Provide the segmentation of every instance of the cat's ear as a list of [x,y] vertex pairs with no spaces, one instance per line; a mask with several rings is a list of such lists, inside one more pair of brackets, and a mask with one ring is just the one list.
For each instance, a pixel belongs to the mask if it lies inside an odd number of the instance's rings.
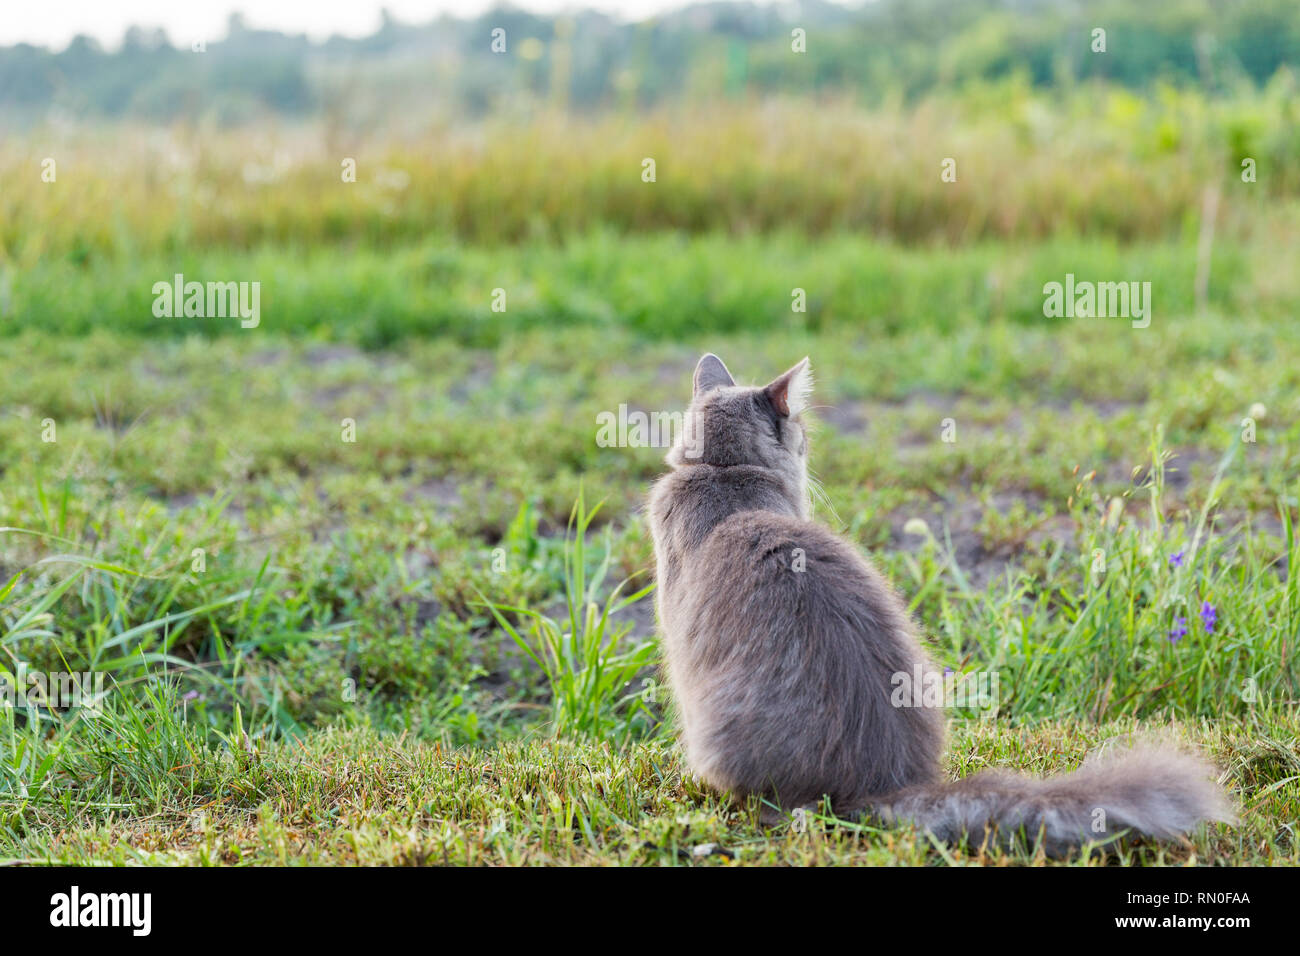
[[807,407],[813,383],[808,356],[798,363],[763,389],[780,415],[787,417],[796,416]]
[[693,394],[697,396],[716,387],[733,386],[735,382],[723,362],[715,354],[707,353],[700,360],[695,370],[693,380]]

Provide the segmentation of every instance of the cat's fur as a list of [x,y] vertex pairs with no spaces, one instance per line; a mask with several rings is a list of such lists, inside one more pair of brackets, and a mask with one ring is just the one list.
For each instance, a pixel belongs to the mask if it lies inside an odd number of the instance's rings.
[[1087,763],[1075,773],[1039,780],[991,770],[953,783],[941,778],[944,718],[938,706],[892,706],[893,675],[932,671],[905,607],[887,582],[852,545],[810,519],[806,434],[800,417],[812,385],[807,358],[765,388],[738,387],[719,358],[706,354],[698,364],[684,431],[666,458],[673,469],[653,486],[649,511],[658,565],[658,608],[667,676],[674,692],[688,764],[707,784],[741,799],[754,794],[787,811],[829,798],[835,812],[912,821],[944,840],[981,842],[990,831],[1004,843],[1021,832],[1053,853],[1128,831],[1169,839],[1207,819],[1230,820],[1228,802],[1201,760],[1166,747],[1150,746]]

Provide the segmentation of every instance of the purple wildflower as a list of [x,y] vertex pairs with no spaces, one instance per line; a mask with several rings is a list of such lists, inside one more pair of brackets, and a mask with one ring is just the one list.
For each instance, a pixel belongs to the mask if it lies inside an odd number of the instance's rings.
[[1176,643],[1188,633],[1185,617],[1180,616],[1175,619],[1175,627],[1169,631],[1169,639],[1171,643]]
[[1174,567],[1182,567],[1184,562],[1184,551],[1182,549],[1170,556],[1169,561],[1170,565]]
[[1213,633],[1217,620],[1217,611],[1214,605],[1207,601],[1202,604],[1200,615],[1206,633]]

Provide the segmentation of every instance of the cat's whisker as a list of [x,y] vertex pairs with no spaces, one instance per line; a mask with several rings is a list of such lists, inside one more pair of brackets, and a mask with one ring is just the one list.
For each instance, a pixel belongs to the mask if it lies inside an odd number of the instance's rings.
[[820,479],[814,473],[808,472],[808,485],[814,501],[820,501],[838,524],[842,527],[846,525],[838,514]]

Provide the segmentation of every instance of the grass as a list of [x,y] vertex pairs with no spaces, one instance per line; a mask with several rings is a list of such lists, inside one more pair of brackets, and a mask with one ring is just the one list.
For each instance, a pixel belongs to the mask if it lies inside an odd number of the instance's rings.
[[[1232,108],[1185,99],[1069,101],[1046,119],[1028,94],[1008,107],[971,103],[956,127],[940,102],[893,114],[827,108],[845,130],[801,128],[786,107],[638,126],[610,117],[560,138],[540,119],[531,153],[485,129],[481,154],[463,140],[426,162],[396,143],[384,163],[411,155],[408,204],[389,203],[374,184],[345,199],[326,190],[327,151],[273,190],[236,185],[239,168],[222,150],[173,171],[187,191],[173,204],[151,202],[163,182],[126,176],[140,157],[61,166],[59,192],[9,190],[0,202],[0,330],[14,366],[0,390],[0,673],[104,670],[112,687],[103,717],[39,705],[0,710],[0,861],[152,863],[1045,863],[1032,854],[955,852],[914,833],[816,821],[807,833],[759,827],[755,808],[729,808],[688,776],[673,745],[671,701],[655,695],[650,539],[639,510],[665,450],[597,446],[597,414],[618,409],[680,410],[698,354],[716,350],[742,380],[760,382],[808,353],[819,380],[812,463],[828,497],[818,516],[871,554],[905,597],[944,666],[1000,675],[997,712],[953,711],[950,773],[999,764],[1036,774],[1071,768],[1096,745],[1149,728],[1207,749],[1242,808],[1242,825],[1105,857],[1138,864],[1295,864],[1300,797],[1295,650],[1300,627],[1300,422],[1293,170],[1279,159],[1256,197],[1227,176],[1207,298],[1195,296],[1200,192],[1214,177]],[[263,325],[153,317],[150,287],[180,270],[190,278],[262,282]],[[1066,275],[1153,283],[1153,321],[1044,317],[1042,286]],[[998,187],[951,195],[915,172],[946,150],[946,130],[972,146],[960,168]],[[680,151],[649,192],[616,179],[646,141]],[[1286,145],[1285,102],[1257,101],[1260,156]],[[535,204],[551,230],[488,214]],[[807,174],[833,140],[843,177]],[[1070,123],[1115,114],[1097,141]],[[583,163],[584,144],[612,137],[616,147]],[[195,213],[204,182],[214,189],[210,216]]]
[[[365,729],[327,729],[297,743],[264,744],[229,738],[220,747],[206,743],[162,691],[138,710],[87,723],[80,740],[65,737],[43,786],[0,806],[5,861],[136,865],[373,864],[546,864],[731,865],[735,864],[992,865],[1048,862],[1032,854],[942,848],[909,828],[879,830],[813,815],[805,828],[759,826],[757,806],[733,808],[703,790],[684,771],[673,745],[660,738],[617,748],[597,742],[533,739],[458,750]],[[1295,792],[1299,769],[1295,717],[1260,711],[1249,721],[1192,722],[1179,728],[1179,736],[1208,750],[1243,803],[1243,822],[1236,828],[1214,826],[1182,844],[1141,846],[1073,862],[1166,865],[1231,862],[1242,865],[1296,865]],[[1069,721],[1034,730],[980,720],[957,726],[948,768],[961,775],[995,763],[1040,773],[1071,767],[1098,741],[1125,737],[1135,729],[1132,721],[1080,725]]]
[[[596,603],[612,557],[610,529],[606,529],[604,556],[594,575],[587,576],[585,538],[600,505],[588,509],[581,489],[570,518],[564,561],[566,620],[558,620],[530,608],[483,602],[499,626],[545,675],[551,698],[550,725],[555,735],[625,743],[656,728],[659,721],[644,704],[644,688],[634,685],[641,673],[655,663],[655,645],[646,640],[627,650],[619,648],[633,625],[614,625],[610,617],[648,595],[654,588],[653,583],[623,597],[625,581],[614,587],[600,608]],[[527,621],[527,625],[512,623],[508,615]]]
[[[660,720],[665,702],[643,693],[651,622],[644,599],[625,606],[603,583],[607,568],[626,578],[649,567],[648,538],[635,509],[661,450],[595,448],[595,410],[637,394],[648,407],[674,407],[694,357],[681,346],[642,344],[632,371],[620,339],[574,330],[453,358],[438,342],[379,355],[300,343],[162,342],[143,355],[131,337],[100,335],[80,344],[28,336],[64,376],[77,369],[94,400],[66,413],[54,448],[40,444],[37,413],[6,419],[23,454],[0,479],[5,523],[38,533],[4,533],[4,657],[54,671],[109,665],[117,681],[108,717],[6,714],[0,858],[130,862],[1041,862],[1031,856],[974,857],[935,847],[918,834],[833,827],[812,836],[760,830],[752,814],[728,809],[686,777]],[[1257,383],[1249,395],[1214,388],[1138,395],[1116,413],[1091,373],[1104,358],[1067,342],[1091,334],[1078,319],[1061,329],[1026,329],[1022,355],[1057,346],[1052,375],[1077,397],[1017,419],[978,396],[1007,385],[965,376],[960,347],[935,353],[957,390],[892,398],[851,371],[833,334],[815,341],[825,422],[814,439],[814,460],[837,512],[821,516],[869,548],[910,601],[942,661],[960,672],[995,669],[1001,680],[997,720],[955,711],[953,772],[1003,763],[1031,773],[1071,768],[1091,746],[1140,726],[1178,733],[1211,751],[1247,812],[1244,829],[1203,833],[1190,846],[1133,850],[1130,862],[1295,862],[1290,824],[1297,809],[1294,642],[1297,620],[1293,409],[1277,388],[1294,370],[1262,349],[1235,351],[1233,379]],[[357,447],[301,439],[302,421],[336,422],[346,404],[365,401]],[[722,337],[733,369],[779,367],[787,342]],[[1239,408],[1249,396],[1269,399],[1254,444],[1240,442]],[[914,336],[881,337],[868,365],[902,364]],[[570,502],[597,473],[610,500],[599,516]],[[1174,348],[1167,374],[1197,376],[1203,351]],[[174,459],[168,482],[158,482],[159,448],[187,448],[202,468]],[[1182,343],[1219,334],[1220,318],[1184,319]],[[1145,347],[1130,332],[1089,338],[1118,353]],[[533,442],[539,406],[577,409],[562,419],[546,413],[547,441]],[[940,413],[962,421],[954,447],[938,439]],[[466,391],[432,413],[427,397],[458,384]],[[1034,369],[1007,367],[1026,402]],[[1212,632],[1195,613],[1205,599],[1218,608]],[[1192,626],[1176,644],[1168,635],[1180,615]],[[630,636],[611,623],[639,609]],[[694,856],[708,842],[733,855]],[[249,369],[236,388],[229,370]]]
[[[1087,83],[1070,92],[1033,91],[1021,76],[912,104],[888,102],[870,107],[844,99],[710,102],[646,114],[607,113],[587,120],[538,110],[508,110],[479,123],[416,122],[407,135],[362,135],[324,122],[248,134],[187,123],[168,128],[43,128],[16,143],[0,161],[2,181],[31,184],[0,194],[0,257],[21,271],[51,257],[79,265],[164,254],[177,260],[199,248],[244,249],[295,242],[304,246],[409,245],[428,235],[489,246],[526,240],[552,241],[605,228],[623,236],[662,231],[756,233],[790,230],[806,235],[862,232],[907,241],[1035,240],[1068,234],[1126,241],[1186,236],[1207,184],[1222,184],[1225,222],[1240,224],[1299,191],[1294,77],[1284,71],[1264,89],[1246,88],[1218,100],[1163,85],[1149,96]],[[357,182],[344,182],[340,166],[346,157],[357,160]],[[1242,158],[1256,160],[1257,182],[1241,182]],[[941,181],[941,162],[956,160],[956,182]],[[40,180],[45,158],[57,161],[55,182]],[[657,163],[654,183],[641,179],[646,157]]]
[[[1073,272],[1080,280],[1111,276],[1152,282],[1153,322],[1167,323],[1194,309],[1195,248],[1185,240],[1155,241],[1132,246],[1065,238],[1029,245],[994,242],[941,252],[841,233],[811,245],[798,233],[741,237],[662,234],[625,238],[602,230],[558,243],[532,241],[503,249],[469,247],[435,239],[403,247],[261,247],[247,251],[212,250],[182,255],[160,253],[74,264],[53,257],[34,264],[12,288],[14,314],[4,328],[9,335],[33,328],[78,337],[102,329],[154,339],[292,337],[342,342],[373,350],[431,338],[477,347],[495,347],[521,332],[584,328],[671,340],[702,331],[811,333],[856,331],[876,335],[924,329],[937,336],[1001,321],[1016,326],[1045,326],[1043,285]],[[1253,310],[1268,318],[1293,308],[1300,297],[1268,242],[1225,239],[1216,248],[1210,305],[1224,311]],[[262,325],[256,330],[242,330],[239,318],[155,317],[151,288],[179,273],[191,281],[259,281]],[[796,290],[803,290],[807,309],[795,312]],[[504,309],[494,309],[497,288],[504,292]]]

